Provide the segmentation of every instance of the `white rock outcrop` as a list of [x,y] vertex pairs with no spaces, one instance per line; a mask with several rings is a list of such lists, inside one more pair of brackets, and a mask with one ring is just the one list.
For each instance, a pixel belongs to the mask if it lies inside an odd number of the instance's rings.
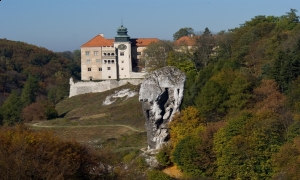
[[169,138],[168,124],[172,119],[174,114],[179,111],[183,99],[184,85],[186,78],[185,74],[176,68],[172,67],[165,67],[154,71],[146,76],[141,86],[139,94],[139,99],[142,103],[143,111],[146,121],[145,125],[147,133],[148,149],[149,150],[159,149],[163,143],[167,142]]

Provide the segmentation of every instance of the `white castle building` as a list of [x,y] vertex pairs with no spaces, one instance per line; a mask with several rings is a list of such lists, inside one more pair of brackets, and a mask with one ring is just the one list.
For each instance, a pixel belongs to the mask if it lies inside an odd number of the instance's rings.
[[130,38],[127,29],[123,25],[117,29],[117,36],[113,39],[106,39],[103,34],[99,34],[81,46],[81,80],[86,81],[99,80],[126,79],[139,78],[143,78],[144,73],[140,71],[142,71],[142,67],[139,63],[142,54],[145,47],[147,47],[151,43],[159,40],[156,38]]

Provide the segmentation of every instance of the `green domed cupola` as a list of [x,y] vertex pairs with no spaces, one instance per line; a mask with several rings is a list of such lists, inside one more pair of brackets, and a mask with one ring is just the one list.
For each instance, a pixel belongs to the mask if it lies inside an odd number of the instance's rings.
[[120,25],[122,26],[117,29],[117,36],[115,38],[115,42],[127,42],[131,39],[130,38],[127,33],[127,31],[128,33],[127,28],[122,25]]

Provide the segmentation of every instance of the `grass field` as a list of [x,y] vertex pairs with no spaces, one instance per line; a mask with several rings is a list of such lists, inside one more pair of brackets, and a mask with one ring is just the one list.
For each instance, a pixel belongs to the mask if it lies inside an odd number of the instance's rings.
[[114,103],[107,105],[103,105],[103,102],[108,95],[114,94],[114,92],[124,89],[129,89],[136,92],[139,92],[139,87],[128,84],[124,86],[108,91],[100,93],[92,93],[80,95],[65,99],[56,105],[56,110],[58,111],[60,118],[47,121],[33,122],[28,124],[32,129],[39,130],[49,130],[58,136],[64,139],[73,140],[83,143],[92,145],[96,148],[110,148],[117,152],[124,150],[125,151],[132,149],[139,149],[147,146],[146,134],[144,124],[146,123],[142,113],[142,106],[138,99],[138,94],[130,98],[125,97],[121,98],[116,98]]

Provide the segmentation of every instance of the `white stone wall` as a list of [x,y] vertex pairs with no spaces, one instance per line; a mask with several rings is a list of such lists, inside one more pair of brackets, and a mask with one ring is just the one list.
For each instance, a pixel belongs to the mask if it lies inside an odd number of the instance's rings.
[[76,82],[75,84],[72,78],[70,78],[70,92],[69,97],[75,96],[81,94],[89,93],[102,92],[118,87],[124,85],[128,83],[135,85],[141,84],[143,80],[144,79],[124,79],[119,81],[115,80],[109,80],[98,82],[91,82],[93,81],[85,82]]

